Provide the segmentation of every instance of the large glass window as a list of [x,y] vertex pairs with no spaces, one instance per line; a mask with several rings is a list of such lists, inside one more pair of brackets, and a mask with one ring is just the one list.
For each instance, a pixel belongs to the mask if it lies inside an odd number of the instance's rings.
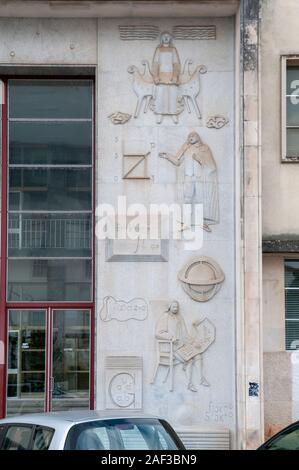
[[282,57],[282,82],[283,86],[282,93],[282,161],[299,161],[299,62],[298,58],[292,57]]
[[8,82],[8,160],[9,164],[8,213],[8,272],[7,301],[91,301],[92,291],[92,121],[92,80],[27,80],[15,79]]
[[286,349],[289,350],[299,349],[299,260],[287,260],[285,263],[285,311],[286,319],[285,317],[286,339]]

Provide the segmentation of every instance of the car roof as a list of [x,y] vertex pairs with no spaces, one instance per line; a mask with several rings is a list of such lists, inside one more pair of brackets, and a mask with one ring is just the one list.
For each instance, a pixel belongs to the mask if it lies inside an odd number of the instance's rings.
[[0,420],[0,424],[9,423],[41,424],[49,427],[63,424],[78,423],[89,421],[97,420],[134,418],[155,419],[160,419],[156,416],[139,413],[132,411],[121,412],[117,410],[113,411],[103,410],[89,411],[91,410],[74,410],[70,411],[26,414],[10,417]]

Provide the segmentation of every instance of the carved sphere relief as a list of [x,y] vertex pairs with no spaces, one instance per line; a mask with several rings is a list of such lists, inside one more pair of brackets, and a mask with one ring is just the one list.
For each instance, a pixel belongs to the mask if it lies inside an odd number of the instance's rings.
[[184,290],[193,300],[201,302],[206,302],[216,295],[220,288],[225,278],[223,271],[220,267],[212,258],[206,257],[197,257],[183,267],[178,274],[178,278],[181,282]]

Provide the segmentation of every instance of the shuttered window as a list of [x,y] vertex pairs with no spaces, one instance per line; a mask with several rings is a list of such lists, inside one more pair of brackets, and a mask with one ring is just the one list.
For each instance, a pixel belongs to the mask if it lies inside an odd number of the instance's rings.
[[285,338],[286,350],[290,350],[299,349],[299,260],[286,260],[285,263],[285,328],[286,334]]

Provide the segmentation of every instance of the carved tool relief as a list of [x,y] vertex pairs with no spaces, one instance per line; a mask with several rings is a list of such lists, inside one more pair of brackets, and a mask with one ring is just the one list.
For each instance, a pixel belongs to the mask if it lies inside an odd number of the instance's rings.
[[132,75],[132,87],[134,92],[137,97],[137,102],[134,117],[139,118],[142,109],[145,114],[150,109],[156,116],[157,123],[161,124],[165,116],[169,116],[174,123],[178,123],[179,115],[186,109],[191,114],[191,104],[198,119],[202,119],[197,100],[200,90],[200,74],[206,73],[207,69],[202,65],[197,66],[193,71],[190,70],[191,60],[186,60],[182,71],[179,54],[176,48],[173,44],[173,35],[167,32],[163,32],[160,37],[160,43],[154,52],[151,67],[146,59],[142,63],[144,69],[141,73],[136,66],[132,65],[128,68],[128,72]]
[[190,333],[188,331],[183,317],[180,312],[179,302],[173,301],[167,310],[161,315],[156,324],[155,332],[156,346],[156,360],[154,374],[151,382],[154,383],[161,368],[165,370],[164,383],[169,379],[169,391],[173,391],[174,387],[174,372],[178,365],[184,371],[187,381],[187,389],[196,393],[197,389],[196,381],[194,375],[197,368],[199,375],[199,384],[205,386],[210,386],[203,373],[203,360],[202,355],[215,340],[215,327],[208,319],[193,321]]
[[106,409],[142,409],[142,385],[143,365],[142,357],[136,356],[106,356],[105,371],[105,395]]
[[150,179],[148,172],[148,167],[147,162],[149,155],[150,157],[150,152],[144,154],[135,154],[123,155],[123,179]]
[[178,273],[178,278],[181,282],[184,290],[193,300],[200,302],[205,302],[214,297],[221,287],[222,283],[224,282],[225,276],[219,265],[211,258],[202,256],[192,260],[192,261],[186,264]]

